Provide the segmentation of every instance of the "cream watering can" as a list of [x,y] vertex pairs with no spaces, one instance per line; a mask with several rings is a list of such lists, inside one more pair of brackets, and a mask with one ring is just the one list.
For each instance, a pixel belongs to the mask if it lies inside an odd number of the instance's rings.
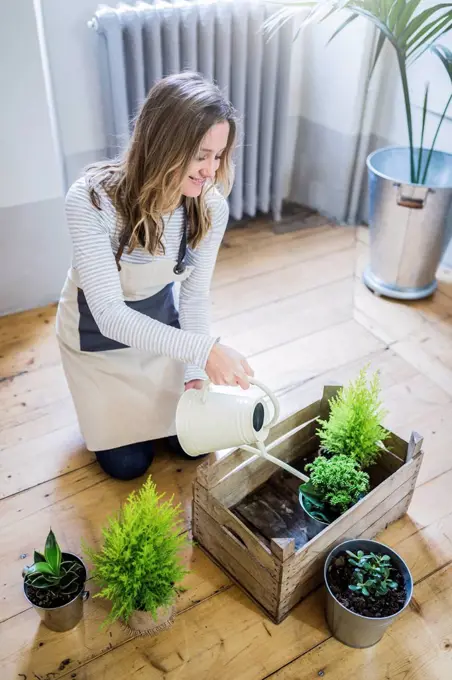
[[271,429],[278,420],[280,412],[279,403],[274,393],[261,382],[253,378],[249,378],[249,382],[262,390],[273,405],[273,416],[271,417],[265,397],[261,398],[251,397],[243,393],[231,394],[212,391],[210,381],[206,381],[201,390],[187,390],[180,398],[176,413],[176,428],[179,441],[184,451],[189,455],[195,457],[215,451],[238,447],[256,455],[256,453],[306,482],[309,478],[289,465],[267,453],[265,442]]

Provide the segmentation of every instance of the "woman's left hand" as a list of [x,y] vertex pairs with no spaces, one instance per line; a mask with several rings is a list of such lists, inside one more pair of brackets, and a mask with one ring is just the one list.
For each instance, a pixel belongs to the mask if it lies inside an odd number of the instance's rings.
[[196,379],[190,381],[185,384],[185,391],[192,389],[195,389],[200,390],[203,388],[204,384],[205,381],[200,379]]

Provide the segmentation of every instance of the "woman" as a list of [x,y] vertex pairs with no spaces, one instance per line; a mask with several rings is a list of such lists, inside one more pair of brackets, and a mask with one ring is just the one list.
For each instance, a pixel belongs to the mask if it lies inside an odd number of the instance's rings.
[[[70,188],[66,201],[66,214],[73,246],[73,265],[68,274],[58,307],[57,332],[63,365],[87,448],[94,452],[102,469],[116,478],[131,479],[144,473],[153,460],[155,439],[168,438],[173,450],[182,452],[175,435],[175,410],[184,389],[200,389],[207,376],[214,384],[249,387],[248,377],[253,373],[244,357],[209,334],[209,289],[218,251],[228,222],[228,205],[218,186],[227,194],[231,186],[231,158],[236,136],[236,122],[233,109],[216,87],[196,74],[184,73],[161,80],[150,92],[137,119],[130,145],[123,158],[116,162],[105,161],[92,167]],[[173,283],[180,283],[179,311],[174,304]]]

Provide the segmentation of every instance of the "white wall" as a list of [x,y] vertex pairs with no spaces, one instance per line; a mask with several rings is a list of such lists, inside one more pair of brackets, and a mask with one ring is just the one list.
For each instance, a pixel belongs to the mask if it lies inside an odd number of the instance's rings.
[[[380,91],[380,96],[374,120],[374,131],[377,135],[386,139],[395,144],[408,144],[408,137],[405,108],[399,72],[395,58],[391,51],[386,60],[384,84]],[[419,143],[421,121],[423,90],[424,83],[431,79],[434,84],[439,84],[432,76],[437,73],[437,69],[431,74],[425,69],[414,68],[409,71],[410,93],[413,106],[415,134],[415,143]],[[448,116],[443,123],[435,147],[443,151],[452,152],[452,104],[448,112]],[[451,84],[444,68],[444,78],[441,70],[441,88],[433,87],[432,92],[436,109],[441,101],[443,109],[451,92]],[[426,125],[424,146],[432,141],[440,117],[436,111],[428,113]],[[434,63],[438,67],[443,68],[438,59],[438,64]],[[427,63],[431,63],[432,56],[428,58]],[[420,89],[420,78],[423,85]]]
[[0,314],[45,304],[56,298],[63,282],[69,259],[69,246],[64,221],[63,196],[63,178],[51,107],[49,108],[45,67],[40,50],[33,0],[17,0],[3,3],[0,27],[0,42],[2,53],[0,64],[0,84],[3,99],[0,114]]
[[[98,38],[94,31],[89,29],[87,23],[99,5],[99,0],[40,0],[43,21],[56,109],[59,123],[62,150],[67,168],[68,180],[70,184],[75,178],[78,166],[82,167],[103,153],[106,147],[98,64],[96,47]],[[116,2],[103,2],[114,6]]]
[[0,207],[10,206],[53,198],[61,195],[61,174],[48,106],[44,72],[40,51],[33,4],[33,0],[17,0],[3,4],[0,26],[0,42],[3,56],[0,63],[3,100],[3,104],[0,108],[0,131],[2,148],[0,156],[0,164],[2,180],[0,184]]

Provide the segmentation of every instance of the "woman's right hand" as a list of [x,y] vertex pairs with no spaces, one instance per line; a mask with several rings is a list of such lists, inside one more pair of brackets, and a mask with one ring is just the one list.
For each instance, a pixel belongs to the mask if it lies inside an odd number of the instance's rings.
[[234,386],[238,385],[246,390],[250,387],[248,376],[253,377],[254,373],[244,356],[233,349],[224,345],[216,343],[211,351],[205,369],[208,377],[213,384],[220,385]]

